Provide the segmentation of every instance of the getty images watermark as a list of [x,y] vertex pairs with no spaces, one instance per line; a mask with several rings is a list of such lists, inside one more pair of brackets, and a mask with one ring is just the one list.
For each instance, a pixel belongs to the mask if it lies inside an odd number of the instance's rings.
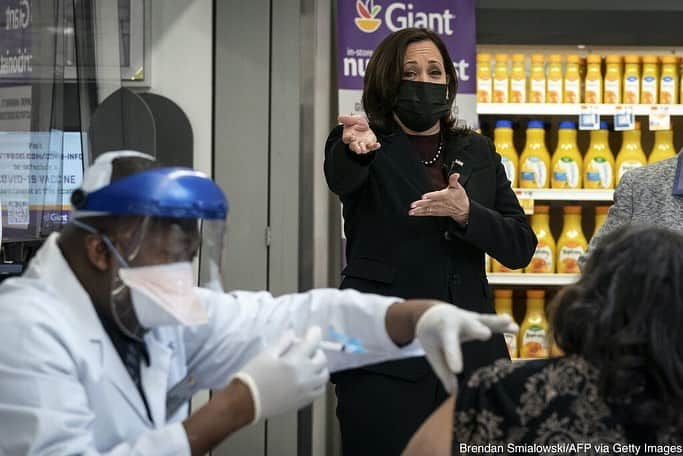
[[606,444],[582,442],[572,443],[528,444],[517,444],[513,443],[501,444],[471,445],[464,443],[458,445],[459,454],[561,454],[584,455],[617,454],[634,455],[649,454],[674,455],[683,454],[683,444],[664,445],[658,444],[630,444],[612,443]]

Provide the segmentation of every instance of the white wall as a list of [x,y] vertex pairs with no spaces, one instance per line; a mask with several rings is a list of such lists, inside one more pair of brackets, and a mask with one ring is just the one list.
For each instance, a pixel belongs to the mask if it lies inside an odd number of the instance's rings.
[[211,174],[212,112],[212,74],[213,56],[212,39],[213,33],[212,0],[146,0],[151,2],[151,87],[151,91],[169,98],[179,105],[189,118],[194,136],[194,168]]
[[[193,131],[194,153],[194,168],[212,174],[212,114],[213,37],[212,0],[148,0],[151,4],[147,10],[151,15],[151,21],[146,20],[146,26],[151,27],[150,46],[151,59],[150,63],[151,79],[150,91],[168,98],[178,104],[188,117]],[[192,409],[195,410],[209,400],[209,391],[197,394],[192,401]]]

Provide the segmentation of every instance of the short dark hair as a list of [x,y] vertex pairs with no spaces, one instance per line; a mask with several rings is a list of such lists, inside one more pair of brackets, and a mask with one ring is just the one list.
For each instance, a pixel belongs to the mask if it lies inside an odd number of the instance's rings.
[[399,127],[392,116],[403,74],[404,58],[407,47],[413,43],[423,41],[432,41],[440,52],[447,76],[449,115],[442,119],[442,125],[446,131],[455,131],[457,120],[452,113],[458,85],[457,73],[444,43],[436,33],[424,28],[406,28],[393,33],[386,37],[375,50],[368,64],[364,78],[364,86],[362,100],[364,110],[372,127],[382,131],[392,131]]
[[[600,370],[600,395],[623,409],[629,434],[651,439],[660,431],[672,428],[679,432],[683,431],[683,355],[683,236],[667,229],[656,227],[626,227],[618,230],[605,237],[591,254],[579,281],[559,294],[550,307],[550,318],[556,343],[567,354],[580,355]],[[631,397],[633,401],[625,404],[623,399]]]
[[111,182],[115,181],[119,179],[151,169],[158,168],[162,165],[158,161],[136,156],[129,156],[127,157],[119,157],[113,160],[112,161],[112,167]]

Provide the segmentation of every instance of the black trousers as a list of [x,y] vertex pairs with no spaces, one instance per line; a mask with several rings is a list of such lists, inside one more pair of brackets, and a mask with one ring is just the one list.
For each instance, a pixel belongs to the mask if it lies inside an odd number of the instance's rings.
[[389,362],[369,367],[345,371],[335,374],[332,380],[336,385],[336,393],[338,401],[337,414],[341,429],[343,456],[393,456],[400,455],[413,435],[421,425],[448,396],[442,385],[423,357],[405,360]]

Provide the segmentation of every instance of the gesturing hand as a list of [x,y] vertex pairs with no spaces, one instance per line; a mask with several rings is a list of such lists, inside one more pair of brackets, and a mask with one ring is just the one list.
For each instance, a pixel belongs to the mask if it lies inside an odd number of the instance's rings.
[[347,144],[350,150],[355,153],[361,155],[374,151],[381,148],[376,136],[369,126],[366,118],[361,116],[339,116],[338,120],[343,126],[342,142]]
[[424,194],[420,200],[411,203],[410,216],[447,216],[452,218],[457,222],[463,225],[467,224],[469,217],[470,203],[468,195],[458,181],[460,174],[454,173],[449,178],[449,186],[442,190]]

